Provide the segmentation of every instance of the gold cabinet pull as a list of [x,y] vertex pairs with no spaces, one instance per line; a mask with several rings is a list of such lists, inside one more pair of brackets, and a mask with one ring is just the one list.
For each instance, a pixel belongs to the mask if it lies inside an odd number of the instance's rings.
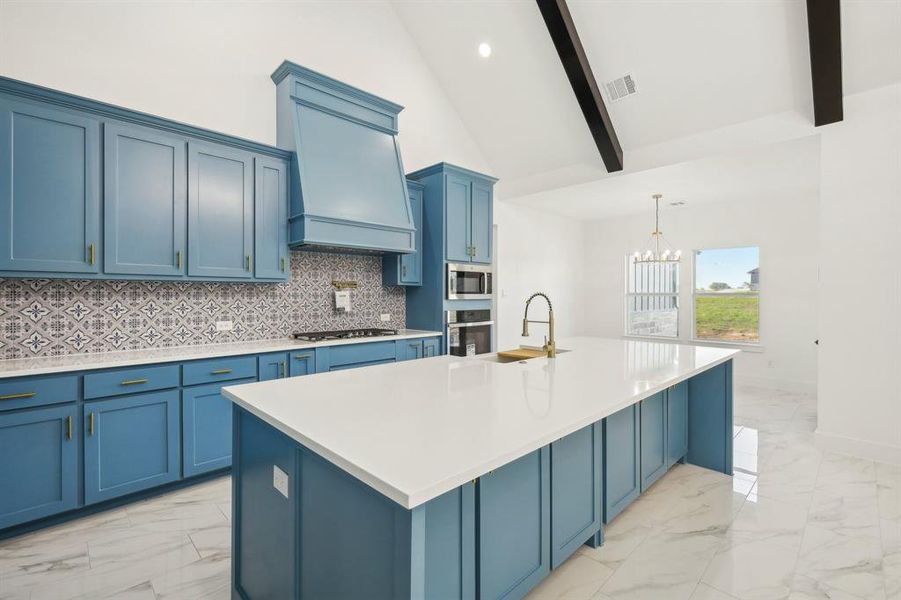
[[0,400],[11,400],[29,398],[36,396],[36,392],[25,392],[23,393],[17,393],[5,395],[0,396]]
[[282,360],[279,364],[280,377],[283,378],[286,376],[286,362]]
[[308,360],[310,357],[310,355],[302,354],[298,354],[300,355],[295,355],[295,360]]
[[213,370],[209,373],[212,375],[216,375],[227,374],[232,372],[232,368],[226,368],[222,369]]
[[89,435],[94,435],[95,427],[95,415],[92,411],[89,415],[89,423],[88,427]]
[[145,384],[148,383],[148,379],[144,378],[139,378],[141,379],[123,380],[120,385],[125,386],[141,384]]
[[249,272],[251,269],[251,256],[249,253],[246,257],[246,268]]
[[93,242],[89,244],[89,264],[94,266],[95,262],[95,258],[96,248],[94,243]]
[[176,265],[178,269],[182,269],[182,252],[183,251],[179,250],[176,253]]
[[73,430],[73,419],[71,415],[66,418],[66,439],[71,441]]
[[286,271],[286,267],[287,261],[286,257],[281,257],[281,271],[284,272]]

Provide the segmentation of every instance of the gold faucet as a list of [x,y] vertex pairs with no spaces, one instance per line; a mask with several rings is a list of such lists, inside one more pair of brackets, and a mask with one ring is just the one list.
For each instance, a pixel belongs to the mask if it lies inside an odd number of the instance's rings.
[[[546,351],[549,358],[556,358],[555,332],[554,315],[552,304],[547,295],[540,292],[533,294],[527,299],[525,309],[523,321],[522,336],[525,337],[529,336],[529,323],[547,323],[549,332],[543,348]],[[529,306],[533,299],[540,296],[545,299],[548,305],[548,321],[529,320],[528,317]]]

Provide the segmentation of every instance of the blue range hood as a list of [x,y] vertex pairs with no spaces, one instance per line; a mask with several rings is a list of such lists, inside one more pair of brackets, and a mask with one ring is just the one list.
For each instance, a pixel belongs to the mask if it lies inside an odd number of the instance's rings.
[[295,161],[291,173],[291,209],[289,219],[289,244],[303,249],[342,250],[355,252],[408,253],[415,251],[415,230],[397,137],[398,114],[403,107],[285,60],[273,74],[271,79],[277,84],[277,108],[278,146],[295,152]]

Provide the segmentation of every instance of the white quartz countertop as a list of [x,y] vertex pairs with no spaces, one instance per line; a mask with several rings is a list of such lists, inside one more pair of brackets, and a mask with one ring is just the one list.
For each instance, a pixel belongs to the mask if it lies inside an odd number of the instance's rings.
[[223,388],[226,397],[406,508],[410,509],[598,420],[733,357],[738,350],[619,339],[578,337],[558,341],[558,347],[572,350],[551,359],[540,357],[521,363],[497,363],[481,357],[461,358],[446,356]]
[[221,357],[307,349],[319,347],[441,336],[441,332],[409,329],[400,329],[396,335],[311,342],[288,339],[202,345],[103,353],[71,355],[55,357],[0,360],[0,379],[45,374],[100,369]]

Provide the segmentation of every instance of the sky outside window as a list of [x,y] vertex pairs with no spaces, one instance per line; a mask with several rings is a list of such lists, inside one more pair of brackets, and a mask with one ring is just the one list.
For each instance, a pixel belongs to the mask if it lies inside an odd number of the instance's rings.
[[709,290],[712,283],[726,283],[732,289],[747,289],[751,281],[751,277],[748,272],[759,267],[759,247],[754,247],[717,249],[697,251],[695,265],[695,282],[697,290]]

